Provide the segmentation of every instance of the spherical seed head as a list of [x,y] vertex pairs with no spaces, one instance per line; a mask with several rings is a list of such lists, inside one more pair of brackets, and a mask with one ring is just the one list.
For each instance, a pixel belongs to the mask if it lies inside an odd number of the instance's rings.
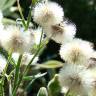
[[83,73],[82,76],[83,85],[85,89],[88,94],[87,96],[95,96],[96,90],[96,70],[93,70],[87,69],[86,72]]
[[21,32],[21,31],[18,27],[14,26],[9,26],[5,29],[4,29],[0,36],[0,39],[2,47],[4,48],[8,51],[19,52],[20,53],[29,52],[30,49],[34,43],[34,37],[31,33],[30,31],[26,32]]
[[67,62],[73,64],[86,64],[86,63],[90,57],[92,55],[89,55],[93,53],[93,48],[89,42],[78,39],[75,39],[70,42],[66,44],[64,44],[61,46],[60,53],[61,58]]
[[20,32],[19,34],[19,29],[15,27],[11,26],[9,26],[5,29],[4,29],[0,36],[0,39],[2,47],[4,47],[7,51],[11,49],[12,51],[16,45],[16,48],[18,43],[17,43],[19,40]]
[[70,90],[70,92],[74,93],[75,95],[79,95],[84,94],[82,96],[86,94],[87,94],[85,89],[83,85],[82,76],[82,72],[85,72],[84,67],[78,65],[77,67],[77,65],[67,64],[62,68],[61,67],[61,71],[59,73],[59,81],[62,88],[64,87]]
[[62,22],[60,23],[55,25],[49,26],[44,26],[43,28],[45,33],[47,37],[52,39],[53,40],[57,43],[61,43],[61,44],[71,41],[74,37],[76,33],[76,26],[72,23],[68,24],[67,22]]
[[33,11],[33,17],[34,21],[42,26],[48,25],[52,25],[60,23],[62,20],[63,22],[64,11],[63,13],[63,8],[60,7],[62,6],[60,6],[56,3],[49,1],[45,1],[47,2],[41,2],[36,5]]

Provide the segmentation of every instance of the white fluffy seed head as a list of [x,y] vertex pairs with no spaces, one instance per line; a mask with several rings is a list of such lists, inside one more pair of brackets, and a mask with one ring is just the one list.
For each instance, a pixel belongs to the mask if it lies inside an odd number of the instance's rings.
[[95,58],[96,60],[96,51],[94,51],[91,57],[91,58]]
[[83,73],[82,76],[83,83],[84,87],[88,94],[87,96],[95,96],[96,94],[95,95],[96,91],[96,70],[88,70],[90,69],[86,70],[87,71]]
[[8,26],[10,27],[6,27],[8,28],[6,29],[1,30],[4,31],[0,33],[0,39],[2,47],[4,47],[7,51],[11,49],[12,48],[13,50],[14,45],[15,47],[17,42],[14,42],[19,40],[19,34],[20,36],[19,29],[17,28],[12,26]]
[[6,49],[7,51],[11,51],[10,50],[14,52],[21,52],[19,53],[29,52],[30,50],[30,49],[34,43],[34,35],[32,35],[32,33],[30,31],[26,32],[21,32],[19,28],[15,26],[8,26],[7,28],[2,31],[2,33],[0,33],[0,39],[2,47]]
[[67,64],[62,68],[61,67],[61,71],[59,73],[59,80],[61,87],[64,87],[69,89],[70,91],[71,92],[75,94],[77,96],[77,95],[84,96],[82,95],[87,96],[84,94],[87,94],[85,89],[83,85],[82,76],[83,75],[81,75],[84,70],[85,70],[84,67],[78,65],[77,67],[77,65]]
[[93,48],[91,44],[90,42],[89,44],[89,42],[78,39],[75,39],[70,42],[66,44],[64,44],[61,46],[60,53],[61,58],[67,62],[71,64],[83,64],[81,65],[85,64],[86,64],[86,63],[90,57],[93,52]]
[[60,7],[62,6],[60,6],[56,3],[49,1],[45,1],[47,2],[41,2],[36,5],[33,11],[33,17],[34,21],[42,26],[48,25],[52,25],[60,23],[62,20],[63,22],[64,11],[63,13],[63,8]]
[[62,23],[50,26],[46,26],[43,28],[45,33],[47,37],[53,39],[55,42],[63,44],[64,43],[71,41],[74,37],[76,33],[76,26],[73,24],[72,23],[68,24],[67,22],[62,22],[64,23],[60,22]]
[[[95,95],[96,91],[96,70],[94,70],[86,69],[86,68],[85,66],[75,65],[69,64],[65,64],[67,65],[63,67],[59,73],[59,80],[60,84],[62,87],[66,87],[70,89],[70,91],[71,91],[77,95],[77,94],[81,96],[95,96],[96,94]],[[80,81],[79,83],[77,82]]]
[[7,63],[7,62],[5,58],[1,55],[0,56],[0,75],[5,68]]

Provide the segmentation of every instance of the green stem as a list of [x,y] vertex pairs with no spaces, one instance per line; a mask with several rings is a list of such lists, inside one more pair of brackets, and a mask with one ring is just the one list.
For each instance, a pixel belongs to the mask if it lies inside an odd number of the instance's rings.
[[69,96],[70,90],[68,90],[68,91],[65,95],[65,96]]
[[30,87],[31,83],[32,85],[33,83],[36,79],[35,79],[31,80],[31,82],[26,86],[25,90],[27,91]]
[[13,90],[15,89],[15,85],[16,86],[19,79],[20,66],[22,58],[22,55],[20,55],[17,63],[15,72],[14,85]]
[[43,29],[41,35],[40,39],[39,48],[40,48],[43,36]]
[[24,75],[25,77],[27,73],[29,68],[30,68],[30,66],[33,61],[39,52],[41,48],[40,47],[36,53],[27,66],[24,71],[24,74],[20,76],[20,79],[17,84],[13,91],[13,96],[16,96],[16,92],[24,77]]
[[23,25],[25,28],[26,30],[26,25],[25,20],[23,15],[22,10],[19,3],[19,0],[17,0],[17,3],[18,7],[22,20]]
[[[45,46],[46,44],[46,42],[44,46],[43,44],[41,47],[42,38],[43,34],[43,31],[42,31],[39,45],[38,49],[35,54],[26,67],[23,74],[21,74],[20,78],[17,82],[16,86],[13,91],[13,93],[12,91],[13,96],[16,96],[16,92],[19,86],[23,80],[23,79],[26,75],[29,70],[30,66],[35,58],[39,53]],[[48,41],[48,40],[49,39],[45,40]]]
[[32,5],[31,3],[31,8],[30,8],[27,20],[27,25],[25,30],[27,30],[29,26],[31,19],[31,13],[32,9]]
[[11,81],[12,80],[8,81],[9,85],[9,96],[12,96],[12,88]]
[[5,68],[3,72],[2,71],[2,76],[0,84],[0,92],[1,90],[0,96],[4,96],[4,86],[5,76],[8,66],[9,63],[11,59],[11,55],[13,54],[10,54],[8,58],[8,60]]
[[[43,47],[46,47],[43,45],[44,46],[40,46],[41,45],[41,41],[40,42],[38,49],[35,54],[26,67],[23,74],[20,76],[20,78],[17,83],[15,89],[14,87],[13,93],[12,91],[13,96],[16,96],[16,92],[24,77],[24,75],[25,77],[27,73],[30,67],[30,66],[35,58]],[[41,35],[40,41],[41,40],[43,40],[41,38],[43,37]],[[40,34],[42,35],[44,33]]]
[[0,96],[4,96],[4,88],[2,83],[0,81]]

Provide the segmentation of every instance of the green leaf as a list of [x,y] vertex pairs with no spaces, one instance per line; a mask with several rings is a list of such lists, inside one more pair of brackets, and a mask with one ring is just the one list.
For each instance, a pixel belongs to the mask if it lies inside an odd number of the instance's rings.
[[36,74],[38,75],[30,76],[26,76],[22,79],[26,80],[30,80],[39,78],[44,76],[48,73],[47,72],[42,74],[40,73]]
[[12,84],[11,80],[7,83],[9,83],[9,96],[12,96]]
[[35,78],[39,78],[44,76],[48,73],[47,72],[43,73],[42,74],[40,73],[39,72],[36,76],[35,74]]
[[19,79],[20,66],[22,58],[22,55],[20,55],[17,63],[15,72],[14,85],[13,90],[14,90],[16,86]]
[[32,0],[32,4],[35,5],[35,3],[39,0]]
[[0,0],[0,10],[2,10],[5,5],[5,4],[7,0]]
[[50,96],[59,96],[61,89],[60,85],[59,84],[58,77],[57,73],[51,81],[50,80],[47,87],[48,89],[48,93],[49,91]]
[[25,28],[26,30],[26,25],[27,27],[24,16],[23,15],[21,7],[19,3],[19,0],[17,0],[17,3],[18,7],[22,20],[23,25]]
[[31,8],[30,8],[27,20],[26,31],[28,29],[31,19],[31,13],[32,9],[32,5],[31,3]]
[[38,94],[36,95],[39,96],[48,96],[48,93],[46,88],[45,87],[41,87],[39,90]]
[[0,96],[4,96],[4,86],[3,88],[4,84],[3,86],[1,79],[0,81]]
[[7,0],[7,1],[2,9],[2,10],[6,10],[12,6],[16,1],[17,0]]
[[48,61],[42,64],[38,64],[36,65],[38,69],[39,68],[58,68],[63,66],[64,64],[60,62],[55,60],[50,60],[52,61]]
[[5,24],[11,24],[16,25],[16,22],[14,20],[6,18],[3,18],[2,22]]
[[38,73],[37,75],[33,76],[28,76],[24,77],[24,80],[31,80],[27,86],[26,85],[26,90],[28,90],[34,81],[39,78],[42,77],[48,73],[42,73],[44,74]]

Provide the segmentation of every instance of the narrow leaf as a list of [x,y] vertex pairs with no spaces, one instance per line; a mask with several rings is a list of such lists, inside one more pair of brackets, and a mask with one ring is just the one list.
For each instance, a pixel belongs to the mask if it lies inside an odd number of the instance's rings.
[[63,63],[59,62],[60,61],[50,60],[52,61],[48,61],[43,64],[37,64],[37,68],[58,68],[63,66]]
[[22,55],[20,55],[17,63],[15,73],[14,84],[13,91],[15,88],[19,78],[20,66],[22,58]]
[[37,95],[38,96],[48,96],[48,93],[46,88],[45,87],[41,87]]
[[19,0],[17,0],[17,3],[18,7],[22,20],[22,22],[26,30],[26,25],[25,20],[23,15],[22,10],[19,3]]

